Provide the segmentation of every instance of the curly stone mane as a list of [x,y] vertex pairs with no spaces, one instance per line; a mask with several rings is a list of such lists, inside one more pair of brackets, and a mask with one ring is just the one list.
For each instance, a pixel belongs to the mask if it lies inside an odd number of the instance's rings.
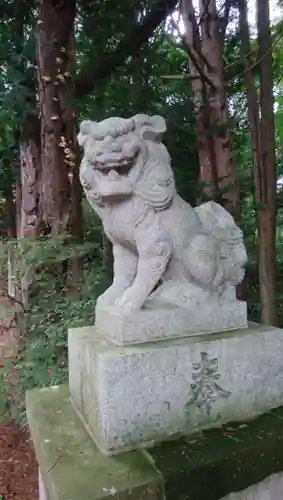
[[145,140],[144,142],[147,148],[148,154],[148,160],[143,167],[141,175],[136,184],[134,190],[134,195],[141,197],[145,202],[157,211],[163,210],[167,208],[171,205],[173,198],[176,193],[174,178],[170,163],[170,157],[165,146],[161,143]]

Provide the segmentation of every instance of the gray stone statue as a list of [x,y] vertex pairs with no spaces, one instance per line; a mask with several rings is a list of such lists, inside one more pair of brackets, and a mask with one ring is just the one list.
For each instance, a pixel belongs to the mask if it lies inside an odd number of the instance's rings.
[[242,281],[247,257],[241,230],[236,225],[232,216],[217,203],[209,202],[194,209],[177,194],[168,152],[161,139],[167,128],[163,117],[139,114],[128,119],[112,117],[100,122],[82,121],[77,139],[84,152],[80,170],[80,179],[88,201],[102,220],[105,233],[113,244],[114,262],[114,282],[98,299],[98,306],[111,307],[125,315],[141,309],[151,301],[169,306],[186,307],[201,303],[235,300],[235,286]]

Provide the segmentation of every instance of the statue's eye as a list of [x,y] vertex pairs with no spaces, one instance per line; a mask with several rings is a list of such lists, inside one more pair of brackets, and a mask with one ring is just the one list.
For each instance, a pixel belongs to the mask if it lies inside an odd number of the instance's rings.
[[91,188],[91,187],[90,183],[85,180],[81,180],[83,181],[81,183],[83,188],[87,190],[90,190]]

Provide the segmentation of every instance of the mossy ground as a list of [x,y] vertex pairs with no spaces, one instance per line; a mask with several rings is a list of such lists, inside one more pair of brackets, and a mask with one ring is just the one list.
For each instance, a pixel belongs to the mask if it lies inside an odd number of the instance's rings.
[[258,482],[273,473],[283,470],[283,406],[245,424],[230,424],[218,429],[209,430],[201,433],[194,440],[182,439],[177,442],[165,443],[148,450],[157,468],[162,474],[165,480],[166,500],[175,500],[176,498],[184,500],[216,500],[232,491],[238,491]]

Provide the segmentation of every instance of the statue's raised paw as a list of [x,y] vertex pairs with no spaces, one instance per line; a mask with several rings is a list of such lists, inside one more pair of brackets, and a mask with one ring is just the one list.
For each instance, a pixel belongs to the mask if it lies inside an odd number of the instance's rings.
[[140,310],[144,303],[144,297],[139,293],[137,294],[132,288],[128,288],[123,294],[120,298],[116,300],[114,305],[116,309],[120,311],[123,314],[128,314],[135,311]]

